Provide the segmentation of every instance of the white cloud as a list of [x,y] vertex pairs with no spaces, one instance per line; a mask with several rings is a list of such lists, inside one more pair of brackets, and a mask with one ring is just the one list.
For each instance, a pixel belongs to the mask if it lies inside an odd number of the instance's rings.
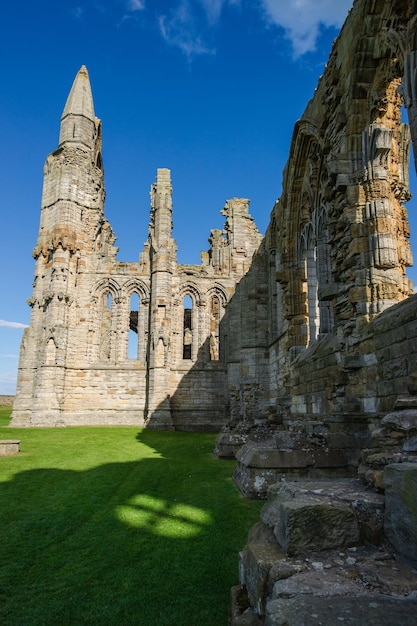
[[294,58],[297,58],[307,52],[314,51],[321,27],[327,28],[331,27],[340,28],[344,21],[354,1],[352,0],[260,0],[266,17],[269,23],[283,28],[285,32],[285,37],[291,41]]
[[0,327],[14,328],[17,329],[23,329],[29,327],[25,324],[24,324],[17,322],[12,322],[0,319]]
[[143,0],[129,0],[128,5],[128,10],[132,12],[139,11],[141,11],[145,9],[145,1]]
[[195,55],[208,54],[214,54],[215,50],[203,42],[200,32],[204,30],[198,22],[198,18],[191,0],[181,0],[175,10],[171,11],[170,15],[161,15],[158,20],[160,32],[165,41],[170,45],[178,48],[186,55],[189,60]]
[[239,6],[242,0],[179,0],[176,8],[172,9],[169,15],[165,14],[160,16],[158,21],[161,34],[167,43],[182,50],[189,60],[194,56],[205,54],[215,54],[215,47],[206,42],[210,34],[210,29],[219,23],[223,9],[226,5],[233,6]]
[[222,9],[224,4],[227,4],[227,0],[197,0],[202,6],[206,15],[207,20],[209,25],[213,25],[217,23],[221,15]]
[[[322,28],[340,28],[343,23],[354,0],[256,0],[256,3],[266,22],[270,26],[281,27],[284,31],[284,36],[291,42],[294,58],[298,58],[307,52],[315,50],[318,37]],[[210,35],[210,30],[220,22],[223,10],[227,6],[245,6],[244,0],[178,0],[178,4],[169,13],[159,16],[159,30],[167,43],[182,50],[189,60],[193,55],[210,54],[216,53],[214,46],[206,43]],[[142,0],[131,0],[141,4]]]

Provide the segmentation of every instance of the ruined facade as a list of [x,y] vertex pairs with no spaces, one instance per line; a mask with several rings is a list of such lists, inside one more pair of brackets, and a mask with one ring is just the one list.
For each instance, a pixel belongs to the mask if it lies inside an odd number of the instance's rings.
[[[356,0],[333,49],[317,88],[301,119],[296,123],[280,199],[273,208],[266,236],[262,239],[248,212],[248,200],[235,198],[225,203],[225,229],[211,231],[210,248],[199,265],[177,265],[173,232],[170,170],[160,169],[151,190],[149,237],[138,263],[118,262],[112,229],[104,215],[104,185],[101,152],[101,124],[95,116],[87,70],[82,67],[75,81],[62,116],[58,149],[47,157],[39,234],[34,253],[36,263],[31,323],[23,338],[13,425],[88,424],[134,424],[165,428],[218,430],[228,422],[222,445],[246,440],[239,436],[255,427],[266,432],[271,424],[300,429],[305,433],[339,431],[356,437],[348,447],[360,450],[362,434],[394,408],[399,397],[407,393],[408,376],[417,368],[412,328],[397,330],[384,321],[391,307],[409,299],[414,291],[405,271],[412,263],[405,203],[410,197],[408,177],[410,146],[417,141],[416,53],[415,12],[412,0],[385,2]],[[129,348],[132,332],[136,341],[133,357]],[[400,332],[410,340],[399,343]],[[392,319],[401,320],[403,308]]]
[[104,180],[101,149],[101,124],[95,115],[87,69],[82,67],[75,80],[62,115],[58,148],[46,159],[39,235],[33,255],[36,261],[33,294],[29,301],[32,311],[30,326],[24,333],[21,349],[18,384],[12,424],[17,425],[131,424],[166,429],[218,430],[227,420],[227,337],[221,324],[226,306],[233,294],[237,283],[248,270],[252,256],[262,239],[248,211],[249,201],[240,197],[228,200],[222,212],[226,219],[224,230],[211,230],[209,251],[202,254],[201,265],[178,265],[176,259],[176,244],[172,236],[172,189],[169,169],[159,169],[150,193],[151,201],[149,236],[137,264],[117,261],[114,233],[104,214]]
[[[415,571],[394,561],[395,554],[417,564],[417,298],[405,270],[412,264],[406,204],[410,197],[408,174],[411,145],[417,162],[417,5],[416,0],[355,0],[311,101],[295,127],[280,200],[274,205],[265,238],[261,237],[248,213],[248,200],[234,198],[225,204],[226,228],[212,231],[209,249],[199,266],[177,265],[173,237],[170,171],[161,168],[151,191],[149,238],[138,264],[117,261],[114,235],[103,213],[104,194],[100,125],[94,114],[86,68],[77,76],[62,117],[59,148],[47,158],[39,237],[34,253],[36,264],[31,323],[23,338],[12,425],[133,424],[162,428],[220,430],[215,452],[238,459],[233,479],[246,497],[269,498],[241,556],[241,584],[232,592],[232,626],[314,623],[368,623],[391,624],[393,611],[401,623],[413,625],[417,608]],[[135,358],[128,351],[129,328],[136,334]]]
[[[408,175],[410,144],[417,140],[416,111],[416,11],[413,1],[383,2],[356,0],[337,40],[316,90],[301,119],[295,125],[288,163],[284,172],[282,196],[273,208],[266,235],[248,274],[242,279],[226,313],[230,320],[242,319],[240,335],[233,321],[234,337],[229,353],[230,427],[219,442],[218,454],[227,454],[256,434],[260,421],[281,431],[299,433],[298,441],[290,444],[285,437],[276,435],[277,445],[271,455],[270,465],[263,460],[265,482],[259,480],[262,451],[241,450],[236,480],[244,493],[265,492],[268,483],[282,472],[356,471],[362,449],[369,445],[367,437],[379,427],[380,420],[400,406],[412,405],[410,378],[417,368],[416,297],[405,270],[412,262],[405,202],[410,198]],[[247,328],[240,299],[251,293],[253,343],[250,350],[244,333]],[[291,454],[276,454],[284,439]]]

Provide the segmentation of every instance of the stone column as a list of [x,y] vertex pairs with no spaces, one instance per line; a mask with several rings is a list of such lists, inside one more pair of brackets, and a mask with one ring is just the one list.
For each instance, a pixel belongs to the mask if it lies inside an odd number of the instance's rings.
[[172,231],[172,190],[169,169],[157,169],[157,181],[151,186],[151,218],[149,230],[151,269],[150,329],[147,399],[147,405],[145,415],[147,427],[173,429],[170,405],[170,382],[169,378],[171,358],[171,347],[170,343],[172,320],[172,276],[176,262],[176,247],[175,242],[171,235]]

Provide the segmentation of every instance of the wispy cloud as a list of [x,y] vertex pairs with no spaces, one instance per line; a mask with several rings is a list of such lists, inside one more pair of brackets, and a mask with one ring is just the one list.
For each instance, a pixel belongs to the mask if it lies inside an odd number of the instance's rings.
[[[158,19],[159,29],[162,36],[167,43],[172,46],[177,47],[186,55],[189,60],[194,56],[205,54],[215,54],[215,49],[204,42],[204,38],[207,30],[207,24],[201,24],[201,19],[196,10],[196,3],[191,0],[181,0],[177,7],[171,11],[168,15],[160,15]],[[212,20],[214,16],[221,8],[208,7],[203,6],[207,20]],[[223,0],[214,0],[210,3],[209,0],[201,0],[203,4],[219,4],[223,4]],[[206,11],[210,9],[210,17]],[[212,27],[213,22],[209,23]]]
[[141,11],[145,9],[145,1],[143,0],[129,0],[128,5],[128,10],[132,12],[139,11]]
[[16,354],[0,354],[0,358],[6,358],[17,359],[18,357],[18,355]]
[[[340,28],[354,0],[178,0],[168,3],[157,0],[150,2],[143,0],[118,0],[117,5],[123,6],[123,13],[117,25],[127,23],[136,24],[140,14],[140,23],[149,25],[155,18],[161,35],[166,43],[181,50],[190,61],[194,56],[215,54],[215,28],[221,21],[226,7],[239,7],[242,13],[250,10],[253,20],[253,9],[257,10],[266,27],[276,27],[282,29],[283,35],[291,43],[294,59],[314,50],[321,30],[328,28]],[[87,4],[87,8],[109,15],[113,15],[109,9],[110,5],[102,1],[90,0]],[[76,19],[82,19],[86,10],[80,3],[71,11]]]
[[290,40],[293,50],[293,57],[297,58],[308,52],[314,51],[321,28],[341,27],[354,0],[286,0],[260,0],[266,19],[270,24],[284,29],[285,37]]
[[16,393],[17,373],[17,369],[15,370],[8,370],[0,372],[0,394],[5,395],[13,395]]
[[[308,52],[314,51],[320,32],[323,28],[340,28],[349,10],[353,4],[353,0],[258,0],[257,5],[267,25],[283,28],[284,36],[290,41],[295,59]],[[181,49],[189,59],[194,55],[211,54],[215,52],[214,46],[207,44],[211,29],[220,22],[224,8],[228,6],[242,6],[244,11],[245,5],[245,0],[180,0],[170,13],[159,16],[159,29],[166,42]]]
[[205,14],[207,21],[209,25],[213,25],[217,23],[220,18],[222,10],[224,5],[229,4],[238,4],[235,2],[229,2],[226,0],[197,0],[197,4],[201,5]]
[[25,324],[23,324],[18,322],[8,321],[0,319],[0,327],[4,327],[18,329],[23,329],[29,327]]
[[83,7],[77,6],[72,9],[72,13],[74,17],[78,20],[81,19],[84,13]]

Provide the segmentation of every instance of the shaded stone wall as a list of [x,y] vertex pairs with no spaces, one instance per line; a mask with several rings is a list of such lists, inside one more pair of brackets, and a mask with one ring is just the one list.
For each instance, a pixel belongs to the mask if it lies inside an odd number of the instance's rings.
[[[402,120],[402,105],[406,105],[412,120],[416,89],[408,70],[414,56],[415,40],[414,6],[412,1],[384,2],[357,0],[335,42],[328,62],[314,94],[294,129],[289,158],[283,176],[283,190],[271,213],[271,218],[263,244],[228,308],[229,332],[233,338],[229,366],[231,407],[238,404],[237,391],[244,386],[243,372],[250,372],[254,389],[262,381],[259,404],[253,419],[276,422],[290,428],[307,428],[309,424],[332,423],[332,429],[366,430],[368,423],[392,408],[397,394],[403,389],[405,373],[413,343],[403,350],[398,344],[406,330],[391,329],[381,340],[397,358],[388,367],[386,354],[378,343],[378,315],[412,296],[413,288],[405,269],[412,264],[405,202],[410,198],[409,177],[410,129]],[[240,415],[242,423],[246,419],[243,406]],[[237,408],[230,421],[236,425]],[[252,339],[255,346],[252,353],[248,348]]]
[[347,350],[339,341],[336,334],[319,342],[305,351],[294,363],[289,383],[292,389],[292,404],[286,422],[293,426],[299,422],[305,424],[306,415],[313,424],[325,423],[335,430],[340,423],[345,429],[350,421],[350,428],[362,427],[368,429],[369,424],[376,423],[386,414],[394,410],[397,400],[403,396],[410,396],[410,388],[414,394],[412,378],[417,368],[417,296],[415,295],[405,301],[397,304],[363,326],[361,337]]

